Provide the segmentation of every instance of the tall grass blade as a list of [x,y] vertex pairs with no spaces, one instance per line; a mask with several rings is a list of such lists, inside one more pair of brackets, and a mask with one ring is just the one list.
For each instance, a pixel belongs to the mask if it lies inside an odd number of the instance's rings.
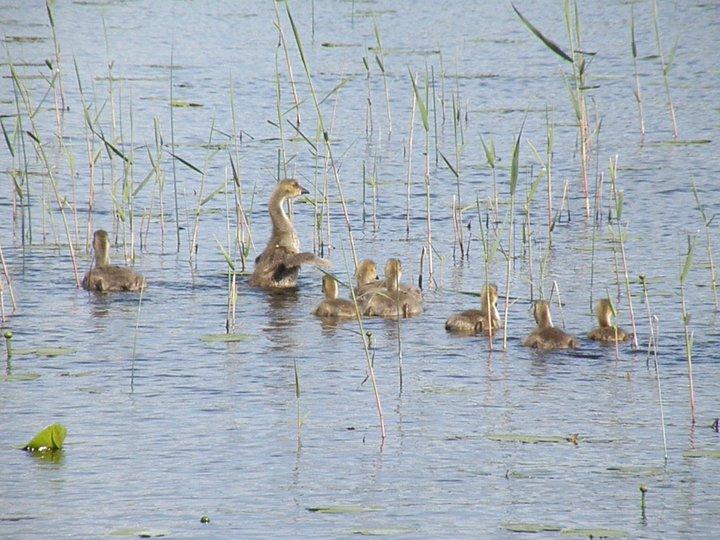
[[573,58],[571,57],[558,46],[555,42],[548,38],[526,19],[513,3],[511,5],[518,16],[528,29],[550,49],[563,59],[573,64]]

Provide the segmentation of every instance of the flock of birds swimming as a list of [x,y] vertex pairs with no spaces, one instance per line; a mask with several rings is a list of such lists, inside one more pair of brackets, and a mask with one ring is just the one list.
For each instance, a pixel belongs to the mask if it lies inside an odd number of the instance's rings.
[[[384,268],[384,279],[379,281],[376,262],[368,259],[362,261],[357,268],[352,301],[338,298],[339,288],[337,278],[326,272],[322,279],[322,287],[325,297],[313,312],[316,316],[328,319],[349,319],[364,315],[394,319],[415,317],[422,313],[422,294],[419,289],[401,284],[402,266],[398,259],[390,258]],[[313,265],[322,269],[329,268],[331,262],[308,252],[300,252],[298,235],[284,208],[286,201],[308,193],[295,179],[286,179],[279,182],[270,198],[268,208],[272,226],[272,234],[264,250],[255,260],[255,268],[249,280],[251,286],[272,290],[295,288],[301,265]],[[84,289],[97,292],[128,291],[138,292],[148,287],[145,278],[129,268],[109,265],[110,242],[107,231],[96,230],[93,237],[94,263],[81,282]],[[502,328],[497,306],[499,288],[494,284],[488,284],[481,291],[480,309],[469,309],[453,315],[444,323],[446,330],[455,334],[492,336]],[[579,347],[579,340],[553,325],[548,300],[539,300],[534,303],[533,313],[537,326],[523,342],[524,346],[545,350]],[[596,311],[599,326],[588,334],[588,339],[604,342],[624,342],[632,337],[611,322],[615,310],[609,299],[600,299]]]

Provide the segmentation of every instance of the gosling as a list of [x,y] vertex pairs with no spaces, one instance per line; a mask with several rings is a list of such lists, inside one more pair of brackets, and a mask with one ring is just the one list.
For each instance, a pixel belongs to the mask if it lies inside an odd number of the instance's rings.
[[365,259],[359,263],[356,272],[356,279],[357,285],[355,289],[356,296],[361,296],[369,292],[378,290],[383,287],[383,283],[378,280],[377,267],[376,263],[370,259]]
[[497,285],[490,284],[483,287],[481,294],[481,309],[469,309],[453,315],[449,317],[445,324],[445,329],[449,332],[468,335],[484,334],[490,336],[501,326],[499,314],[497,309],[498,293]]
[[313,313],[317,316],[322,318],[347,319],[356,317],[356,313],[355,304],[347,299],[338,299],[338,282],[332,275],[324,275],[322,279],[322,289],[325,295],[325,299],[317,306]]
[[545,300],[539,300],[534,303],[533,312],[537,327],[523,342],[523,346],[544,350],[575,348],[579,346],[577,339],[558,328],[554,327],[552,321],[549,302]]
[[596,306],[596,313],[599,326],[588,333],[588,338],[595,341],[614,343],[617,342],[623,342],[629,340],[631,336],[618,326],[613,325],[612,318],[614,314],[612,304],[609,299],[605,298],[599,300]]
[[82,281],[82,287],[86,290],[100,292],[112,292],[119,291],[138,292],[148,287],[145,278],[128,267],[112,266],[109,260],[109,253],[110,243],[108,233],[104,230],[96,230],[93,235],[94,265],[85,275]]
[[418,294],[413,288],[401,286],[400,281],[402,273],[402,265],[398,259],[389,259],[384,268],[385,277],[384,288],[364,294],[361,300],[363,304],[363,315],[376,316],[393,319],[414,317],[420,315],[423,310]]

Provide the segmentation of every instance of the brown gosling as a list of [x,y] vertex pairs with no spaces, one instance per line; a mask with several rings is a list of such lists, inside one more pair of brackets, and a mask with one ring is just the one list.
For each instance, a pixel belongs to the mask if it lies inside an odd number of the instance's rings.
[[391,319],[408,318],[420,315],[423,310],[418,293],[412,287],[404,287],[399,284],[402,273],[402,265],[398,259],[388,259],[384,271],[385,275],[384,288],[380,290],[367,292],[361,299],[363,306],[363,314],[371,316],[378,316]]
[[483,287],[481,294],[481,309],[470,309],[450,316],[445,324],[445,329],[450,332],[469,335],[475,335],[481,333],[488,335],[492,335],[495,331],[501,327],[499,314],[497,309],[498,293],[497,285],[490,284]]
[[284,289],[296,287],[300,267],[305,264],[326,268],[330,266],[329,261],[318,257],[312,253],[299,251],[299,239],[293,224],[285,212],[284,205],[286,200],[298,197],[309,192],[293,179],[285,179],[278,183],[269,201],[268,209],[272,225],[272,234],[264,250],[255,260],[255,267],[249,282],[250,286],[271,289]]
[[588,333],[588,338],[592,340],[611,343],[628,341],[631,336],[618,326],[613,325],[612,321],[613,313],[613,308],[609,299],[604,298],[599,300],[596,306],[596,313],[599,326]]
[[377,265],[373,260],[365,259],[359,263],[356,272],[356,279],[357,285],[355,289],[355,293],[357,296],[361,296],[365,293],[378,290],[383,287],[383,283],[378,280],[377,269]]
[[569,348],[575,348],[579,346],[578,340],[560,329],[553,326],[550,310],[550,305],[548,301],[544,300],[539,300],[534,303],[533,312],[537,327],[523,342],[523,346],[535,348],[541,350],[547,350]]
[[123,291],[138,292],[148,287],[145,278],[128,267],[110,266],[109,255],[110,243],[108,233],[104,230],[96,230],[93,235],[94,265],[85,275],[82,281],[82,287],[88,291],[105,292]]
[[317,306],[313,313],[318,317],[327,318],[356,318],[356,310],[353,302],[345,299],[338,299],[338,282],[332,275],[324,275],[322,279],[322,289],[325,295],[325,299]]

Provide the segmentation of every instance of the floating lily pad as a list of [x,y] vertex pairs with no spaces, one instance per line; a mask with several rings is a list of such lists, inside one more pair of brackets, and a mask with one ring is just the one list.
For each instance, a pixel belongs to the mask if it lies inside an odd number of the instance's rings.
[[374,512],[380,510],[380,507],[368,506],[340,505],[336,506],[314,507],[308,507],[305,509],[312,513],[335,514],[356,514],[370,512]]
[[42,347],[40,348],[12,349],[13,356],[39,356],[52,357],[64,355],[70,355],[75,353],[77,349],[66,347]]
[[528,444],[551,443],[555,444],[560,443],[565,443],[569,441],[569,438],[560,436],[539,436],[523,434],[496,434],[494,435],[489,435],[487,438],[494,441],[501,442],[515,442],[524,444]]
[[582,537],[593,538],[625,538],[629,535],[625,531],[599,528],[594,529],[592,528],[568,528],[562,529],[561,534],[564,536]]
[[248,341],[254,338],[254,336],[246,334],[209,334],[201,336],[201,340],[207,343],[241,342]]
[[161,530],[139,529],[128,528],[124,529],[119,529],[108,533],[112,536],[125,537],[151,538],[168,536],[171,534],[170,531]]
[[504,529],[514,532],[527,533],[552,532],[561,532],[563,527],[549,524],[539,524],[518,522],[516,523],[505,523],[502,525]]
[[66,427],[61,424],[57,423],[46,427],[33,438],[23,449],[29,451],[35,451],[56,450],[61,448],[67,433]]
[[19,373],[17,374],[11,374],[3,377],[2,380],[8,382],[17,382],[32,381],[38,379],[40,376],[40,374],[34,373]]
[[720,459],[720,450],[688,450],[683,453],[683,457],[688,458],[705,458]]

